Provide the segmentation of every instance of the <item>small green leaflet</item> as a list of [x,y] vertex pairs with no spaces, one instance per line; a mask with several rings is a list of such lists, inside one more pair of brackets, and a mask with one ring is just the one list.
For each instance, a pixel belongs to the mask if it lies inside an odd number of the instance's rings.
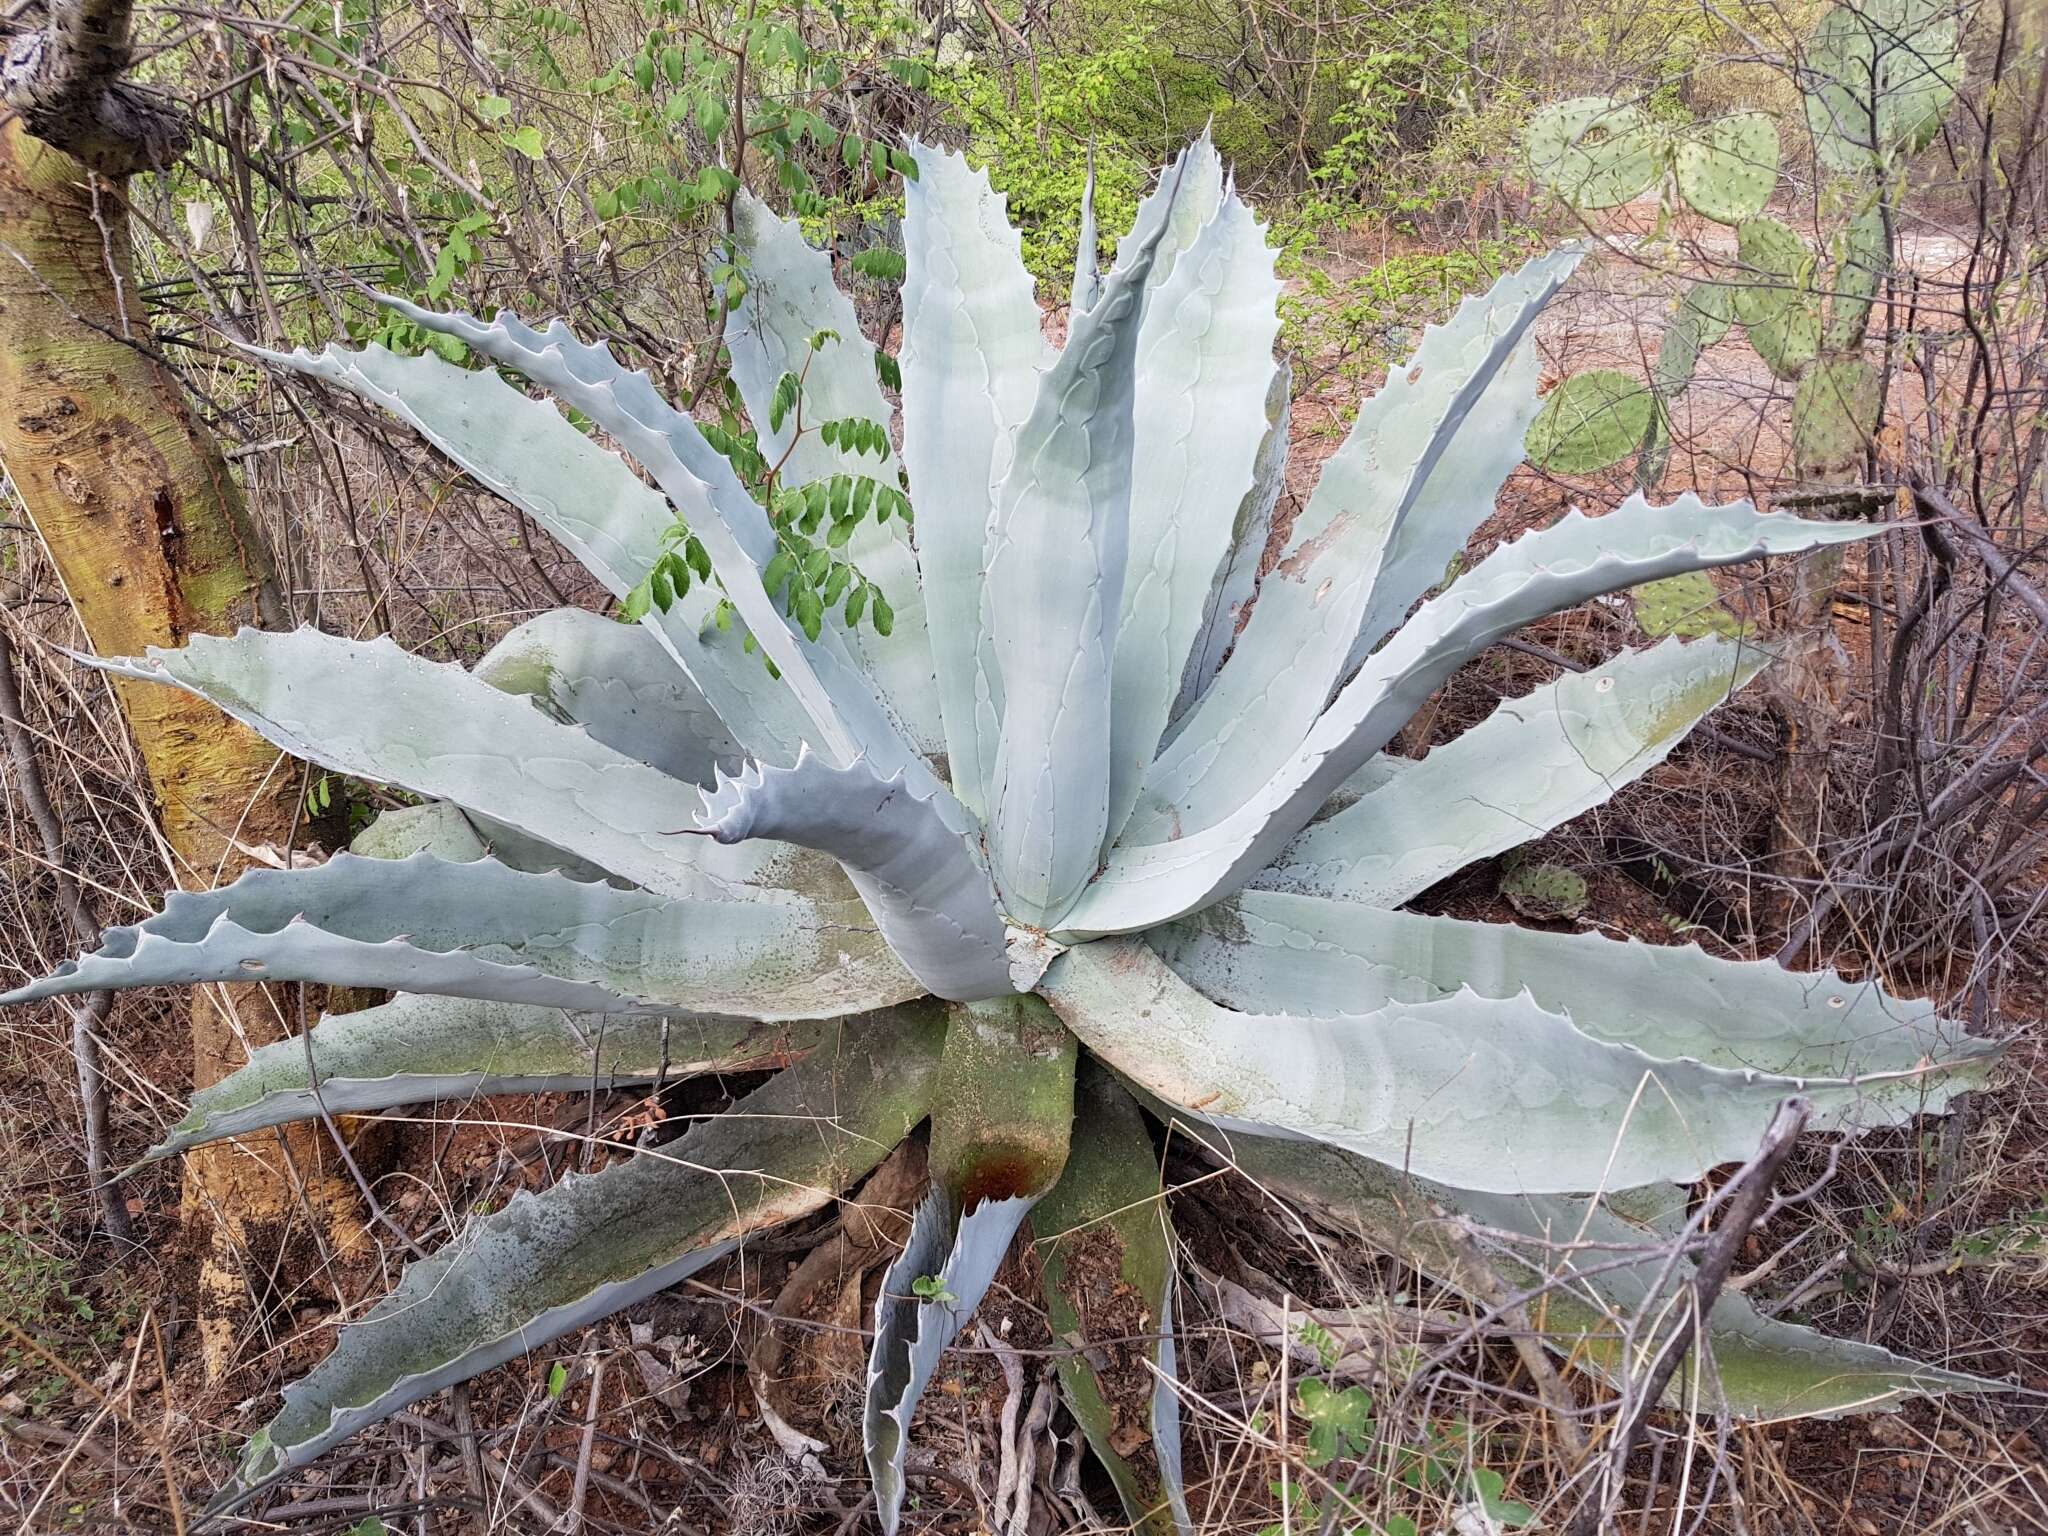
[[568,1374],[565,1365],[558,1361],[550,1369],[547,1380],[547,1395],[551,1398],[559,1398],[565,1390],[568,1382]]
[[527,125],[499,134],[499,142],[528,159],[537,161],[543,158],[545,147],[543,135],[537,126]]
[[1307,1378],[1298,1385],[1295,1399],[1302,1417],[1309,1423],[1307,1465],[1319,1468],[1340,1457],[1360,1456],[1370,1444],[1374,1431],[1371,1396],[1361,1387],[1353,1386],[1337,1391],[1318,1378]]

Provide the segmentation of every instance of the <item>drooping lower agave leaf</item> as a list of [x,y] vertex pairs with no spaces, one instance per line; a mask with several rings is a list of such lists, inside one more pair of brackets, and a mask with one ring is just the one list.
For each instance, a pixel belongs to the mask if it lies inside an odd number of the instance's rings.
[[[625,462],[584,436],[548,401],[530,399],[492,370],[466,370],[429,353],[407,357],[373,346],[357,352],[331,346],[318,356],[250,350],[273,363],[344,387],[404,420],[485,486],[520,508],[563,544],[615,596],[622,597],[647,576],[663,553],[662,537],[675,516],[665,497],[640,481]],[[655,608],[641,621],[704,693],[719,718],[752,756],[781,764],[793,761],[808,724],[795,696],[743,649],[740,635],[705,624],[718,595],[710,584],[697,584],[667,612]]]
[[1259,408],[1273,381],[1280,287],[1264,228],[1234,191],[1227,191],[1217,211],[1150,296],[1138,343],[1131,458],[1143,468],[1131,491],[1129,549],[1111,680],[1109,841],[1122,831],[1159,744],[1217,572],[1230,554],[1234,520],[1254,487],[1259,451],[1268,431]]
[[1285,480],[1291,434],[1292,368],[1283,358],[1276,368],[1264,403],[1265,429],[1254,463],[1253,482],[1233,517],[1229,546],[1214,575],[1194,641],[1190,646],[1162,745],[1170,742],[1187,714],[1212,683],[1237,634],[1258,586],[1261,562],[1271,534],[1275,508]]
[[[1381,626],[1396,621],[1485,515],[1498,484],[1441,495],[1426,511],[1447,521],[1407,533],[1450,445],[1513,358],[1527,330],[1577,262],[1577,253],[1561,252],[1530,263],[1463,304],[1450,322],[1429,328],[1409,367],[1391,370],[1385,387],[1362,407],[1345,442],[1324,465],[1316,490],[1293,527],[1285,557],[1261,582],[1259,602],[1216,680],[1148,770],[1125,840],[1145,843],[1193,833],[1214,825],[1266,782],[1296,748],[1348,670],[1380,573],[1395,559]],[[1476,468],[1490,474],[1494,455],[1460,457],[1446,481],[1462,480]],[[1526,363],[1512,382],[1526,394]]]
[[470,998],[407,993],[379,1006],[322,1018],[305,1041],[293,1036],[258,1048],[244,1067],[194,1094],[188,1112],[147,1155],[156,1160],[202,1144],[319,1115],[322,1104],[330,1114],[362,1114],[413,1103],[499,1094],[590,1090],[717,1071],[743,1071],[783,1065],[809,1051],[833,1024],[817,1020],[773,1024],[685,1015],[607,1015]]
[[548,720],[519,695],[504,693],[453,665],[437,664],[401,650],[386,637],[360,643],[305,628],[278,633],[245,629],[233,637],[195,636],[181,649],[152,648],[149,659],[95,662],[122,675],[175,684],[208,699],[283,749],[329,769],[450,801],[580,855],[649,889],[683,897],[740,896],[765,881],[788,856],[767,844],[731,851],[702,838],[680,836],[701,798],[696,789],[598,742],[582,729]]
[[1004,701],[984,578],[991,487],[1008,475],[1016,433],[1031,410],[1046,349],[1031,279],[1021,260],[1020,239],[985,171],[971,171],[963,157],[914,142],[909,147],[920,174],[904,185],[906,275],[903,287],[903,455],[918,513],[914,531],[931,631],[944,639],[932,648],[952,786],[964,805],[984,819]]
[[877,1164],[930,1108],[942,1029],[934,1010],[920,1005],[846,1031],[739,1102],[729,1114],[701,1121],[678,1141],[592,1175],[573,1174],[540,1194],[521,1193],[433,1256],[409,1267],[397,1288],[358,1323],[343,1330],[334,1351],[310,1375],[285,1391],[282,1409],[245,1449],[235,1483],[208,1512],[219,1513],[344,1438],[417,1400],[660,1291],[730,1252],[749,1234],[813,1212]]
[[418,325],[455,337],[500,364],[522,372],[572,404],[613,435],[651,474],[705,549],[724,593],[804,709],[813,746],[842,764],[865,752],[885,773],[901,768],[923,787],[938,787],[923,763],[901,738],[866,677],[850,657],[840,631],[828,625],[814,644],[790,627],[762,585],[762,574],[777,546],[767,514],[740,483],[731,465],[708,444],[694,423],[663,399],[645,373],[624,370],[604,345],[586,346],[559,320],[542,334],[503,314],[489,326],[465,315],[440,314],[392,297],[385,301]]
[[[1208,1143],[1266,1190],[1363,1237],[1370,1245],[1419,1268],[1485,1306],[1502,1286],[1527,1287],[1554,1275],[1561,1281],[1528,1311],[1541,1320],[1543,1344],[1572,1363],[1588,1365],[1611,1379],[1642,1370],[1642,1360],[1628,1358],[1621,1330],[1634,1323],[1638,1351],[1653,1339],[1671,1301],[1656,1285],[1669,1235],[1581,1199],[1477,1193],[1402,1176],[1370,1161],[1315,1143],[1217,1134],[1178,1116],[1177,1126]],[[1762,1314],[1744,1294],[1724,1289],[1710,1314],[1703,1342],[1713,1368],[1699,1377],[1699,1346],[1666,1392],[1666,1407],[1759,1420],[1804,1416],[1831,1417],[1897,1406],[1907,1398],[1932,1393],[2002,1391],[2004,1383],[1911,1361],[1878,1346],[1834,1337]],[[1579,1255],[1532,1243],[1519,1259],[1489,1254],[1497,1278],[1474,1265],[1475,1250],[1459,1227],[1466,1220],[1558,1244],[1585,1244]],[[1617,1248],[1643,1247],[1642,1262],[1616,1266]]]
[[1498,706],[1491,716],[1344,809],[1306,827],[1252,883],[1261,888],[1331,896],[1378,906],[1395,907],[1469,864],[1534,839],[1594,806],[1663,761],[1699,719],[1762,669],[1771,657],[1753,644],[1707,639],[1689,645],[1673,639],[1647,650],[1622,653],[1586,673],[1568,675]]
[[928,991],[940,997],[965,1001],[1013,994],[1005,926],[978,844],[978,831],[952,797],[920,797],[897,776],[885,780],[862,761],[834,770],[806,749],[791,769],[755,767],[721,782],[698,815],[701,829],[727,844],[758,838],[780,839],[838,859],[893,952]]
[[1871,537],[1876,526],[1759,514],[1746,502],[1709,507],[1690,494],[1660,508],[1635,497],[1607,517],[1590,520],[1575,510],[1559,522],[1502,548],[1421,608],[1342,690],[1293,754],[1256,794],[1213,827],[1183,837],[1113,849],[1102,871],[1056,926],[1062,940],[1139,931],[1194,910],[1247,883],[1311,820],[1325,800],[1372,757],[1463,661],[1516,628],[1592,596],[1661,577]]
[[1311,1016],[1236,1011],[1213,1004],[1139,940],[1117,939],[1071,948],[1048,970],[1040,990],[1084,1044],[1123,1075],[1172,1105],[1233,1131],[1317,1140],[1460,1187],[1504,1191],[1566,1192],[1692,1180],[1719,1163],[1747,1156],[1776,1103],[1796,1091],[1813,1099],[1817,1129],[1896,1121],[1915,1112],[1871,1095],[1872,1084],[1853,1079],[1790,1078],[1647,1055],[1634,1047],[1596,1039],[1525,995],[1490,999],[1468,989],[1420,1005],[1389,1001],[1370,1013]]
[[1320,1015],[1367,1012],[1390,1003],[1425,1004],[1465,989],[1502,1000],[1526,993],[1543,1009],[1567,1016],[1582,1033],[1664,1059],[1690,1058],[1709,1065],[1794,1079],[1864,1077],[1872,1104],[1901,1115],[1940,1109],[1955,1092],[1982,1086],[1995,1052],[1925,1001],[1895,998],[1873,981],[1850,982],[1833,971],[1795,973],[1768,961],[1721,960],[1692,945],[1657,946],[1590,933],[1570,934],[1377,908],[1307,896],[1253,890],[1146,936],[1149,942],[1204,996],[1225,1007]]
[[1175,1273],[1171,1224],[1161,1186],[1158,1156],[1137,1104],[1110,1072],[1086,1060],[1077,1074],[1074,1137],[1060,1181],[1031,1212],[1052,1334],[1071,1351],[1057,1361],[1062,1395],[1111,1478],[1134,1531],[1149,1536],[1191,1529],[1181,1477],[1179,1407],[1172,1338]]
[[611,622],[588,610],[562,607],[515,626],[471,670],[471,675],[501,691],[529,697],[555,719],[579,725],[595,740],[684,782],[708,788],[719,769],[736,773],[745,755],[698,688],[649,629]]
[[989,839],[997,881],[1013,918],[1040,927],[1064,910],[1095,870],[1108,828],[1112,731],[1111,682],[1128,552],[1135,469],[1132,453],[1137,344],[1152,261],[1168,222],[1163,222],[1108,279],[1097,305],[1073,318],[1065,350],[1043,378],[1031,413],[1020,430],[1011,469],[997,489],[989,529],[986,579],[1005,698],[991,781]]
[[0,998],[0,1005],[107,988],[251,980],[306,981],[440,993],[602,1012],[695,1012],[764,1019],[828,1018],[908,1001],[923,991],[892,954],[852,890],[827,865],[817,898],[784,891],[746,902],[662,898],[643,891],[510,870],[490,859],[449,864],[424,853],[396,861],[341,854],[317,868],[254,871],[217,891],[173,893],[157,916],[105,932],[100,949]]
[[[763,452],[783,485],[797,487],[841,473],[870,479],[894,489],[899,467],[892,449],[875,456],[827,441],[816,429],[824,422],[858,418],[886,426],[892,415],[880,389],[873,344],[862,334],[854,306],[833,281],[831,257],[807,242],[795,220],[784,220],[743,187],[734,202],[735,239],[746,258],[746,291],[723,331],[734,379],[745,401]],[[862,517],[841,553],[884,592],[895,611],[890,636],[856,625],[844,630],[845,643],[909,744],[922,755],[944,751],[943,733],[933,694],[933,655],[916,564],[901,521]],[[776,425],[771,402],[779,380],[787,373],[801,379],[801,406]]]
[[893,1536],[900,1515],[910,1421],[942,1355],[981,1301],[1027,1213],[1057,1180],[1066,1159],[1074,1114],[1075,1042],[1040,999],[1013,997],[999,1001],[956,1005],[952,1010],[934,1098],[931,1157],[932,1191],[916,1215],[906,1248],[884,1277],[866,1383],[863,1424],[867,1459],[885,1534]]

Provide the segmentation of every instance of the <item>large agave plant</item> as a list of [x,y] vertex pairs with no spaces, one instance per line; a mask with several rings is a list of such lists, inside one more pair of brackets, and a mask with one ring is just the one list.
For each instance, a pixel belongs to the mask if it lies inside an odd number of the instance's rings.
[[[772,519],[689,417],[569,330],[404,310],[576,408],[656,482],[498,374],[374,349],[277,359],[384,405],[556,536],[617,594],[637,588],[686,522],[714,576],[630,626],[565,609],[521,626],[471,671],[316,632],[244,633],[105,667],[199,692],[298,756],[431,798],[378,820],[349,855],[189,894],[6,1001],[123,986],[268,978],[396,988],[391,1003],[324,1023],[201,1093],[159,1154],[312,1114],[471,1094],[640,1082],[716,1068],[784,1067],[734,1108],[672,1142],[485,1215],[350,1329],[247,1449],[232,1499],[412,1401],[648,1295],[845,1192],[928,1117],[933,1184],[878,1305],[864,1416],[882,1526],[897,1527],[913,1408],[1027,1218],[1034,1225],[1068,1401],[1141,1525],[1182,1526],[1169,1229],[1142,1103],[1223,1142],[1265,1181],[1478,1294],[1489,1288],[1444,1216],[1613,1244],[1653,1236],[1672,1188],[1749,1151],[1778,1099],[1802,1091],[1827,1129],[1898,1123],[1982,1079],[1988,1047],[1877,986],[1668,948],[1405,913],[1401,904],[1453,871],[1553,828],[1643,772],[1767,658],[1737,641],[1667,642],[1535,690],[1417,762],[1381,750],[1458,665],[1529,621],[1618,587],[1871,534],[1687,497],[1533,531],[1434,592],[1516,462],[1537,401],[1528,329],[1576,258],[1541,258],[1462,306],[1362,410],[1261,581],[1287,442],[1273,251],[1204,141],[1165,172],[1105,276],[1083,249],[1069,339],[1052,353],[1001,201],[959,156],[920,147],[907,193],[901,441],[916,530],[864,518],[845,548],[894,608],[893,634],[785,617],[762,579],[779,541]],[[886,442],[802,424],[889,416],[851,307],[794,226],[742,201],[749,289],[728,330],[734,374],[784,486],[897,475]],[[1713,1316],[1716,1372],[1686,1400],[1747,1414],[1834,1412],[1983,1383],[1765,1318],[1731,1294]],[[1572,1279],[1549,1313],[1559,1347],[1600,1370],[1628,1367],[1622,1332],[1657,1276],[1607,1261]],[[1103,1310],[1136,1289],[1152,1347]],[[799,368],[808,412],[773,398]]]

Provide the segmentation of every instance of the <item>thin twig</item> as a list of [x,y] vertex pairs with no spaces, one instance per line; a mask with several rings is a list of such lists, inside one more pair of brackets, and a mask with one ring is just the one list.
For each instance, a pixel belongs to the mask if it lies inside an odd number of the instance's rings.
[[[13,768],[19,797],[28,810],[57,885],[58,903],[74,940],[84,952],[96,947],[98,936],[68,862],[62,825],[52,806],[21,705],[11,637],[0,624],[0,727]],[[81,1093],[87,1177],[98,1194],[104,1225],[111,1236],[125,1245],[134,1242],[133,1230],[120,1185],[107,1177],[107,1102],[105,1078],[100,1061],[99,1034],[110,1012],[113,994],[103,991],[89,994],[81,1007],[70,1010],[73,1055]]]
[[1593,1536],[1607,1528],[1625,1482],[1627,1464],[1649,1415],[1660,1406],[1665,1392],[1699,1335],[1748,1235],[1763,1214],[1778,1173],[1796,1145],[1811,1110],[1810,1101],[1795,1095],[1780,1104],[1756,1153],[1733,1178],[1724,1193],[1725,1207],[1686,1286],[1691,1305],[1677,1309],[1634,1403],[1611,1445],[1606,1486],[1581,1507],[1570,1529],[1571,1536]]

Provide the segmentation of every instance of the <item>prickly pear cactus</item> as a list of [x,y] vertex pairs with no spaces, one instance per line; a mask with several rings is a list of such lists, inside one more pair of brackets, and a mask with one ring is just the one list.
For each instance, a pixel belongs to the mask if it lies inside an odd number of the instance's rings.
[[1852,469],[1862,462],[1878,412],[1880,385],[1877,369],[1859,354],[1818,359],[1802,376],[1793,402],[1792,433],[1795,464],[1803,478],[1813,479]]
[[1629,594],[1638,622],[1646,634],[1658,638],[1673,636],[1690,639],[1714,636],[1726,639],[1742,638],[1749,628],[1722,603],[1719,590],[1704,572],[1680,575],[1635,587]]
[[1585,96],[1556,103],[1532,117],[1524,136],[1524,147],[1532,176],[1576,208],[1603,209],[1627,203],[1647,190],[1655,180],[1660,166],[1659,139],[1638,107],[1601,96]]
[[1735,225],[1762,212],[1771,198],[1779,171],[1780,145],[1776,122],[1763,112],[1740,112],[1690,128],[1677,136],[1673,152],[1673,168],[1677,189],[1687,205],[1704,217],[1726,225]]
[[1802,83],[1806,114],[1819,156],[1831,169],[1848,174],[1883,173],[1898,155],[1915,153],[1931,143],[1955,98],[1963,71],[1954,6],[1938,0],[1856,0],[1828,11],[1807,48]]
[[1880,199],[1873,198],[1858,216],[1836,233],[1831,243],[1834,259],[1827,318],[1822,337],[1822,349],[1831,354],[1858,351],[1864,343],[1873,307],[1891,263],[1891,242],[1885,209]]
[[1585,474],[1613,465],[1641,447],[1657,406],[1653,394],[1638,380],[1616,370],[1600,369],[1572,375],[1552,391],[1528,432],[1524,444],[1530,461],[1559,474]]
[[1588,898],[1588,887],[1582,876],[1560,864],[1528,862],[1519,864],[1504,873],[1500,883],[1500,891],[1517,913],[1532,921],[1567,921],[1575,919],[1584,911]]

